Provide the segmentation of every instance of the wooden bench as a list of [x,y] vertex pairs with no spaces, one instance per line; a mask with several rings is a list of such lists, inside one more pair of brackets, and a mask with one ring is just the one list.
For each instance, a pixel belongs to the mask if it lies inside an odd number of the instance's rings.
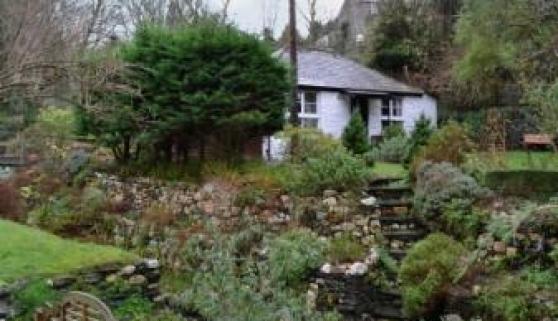
[[69,292],[63,299],[60,304],[53,308],[47,309],[39,309],[35,314],[34,321],[116,321],[108,307],[99,299],[89,294],[81,292]]
[[524,146],[527,150],[531,147],[549,147],[549,146],[555,149],[554,137],[552,135],[544,134],[524,134],[523,141]]

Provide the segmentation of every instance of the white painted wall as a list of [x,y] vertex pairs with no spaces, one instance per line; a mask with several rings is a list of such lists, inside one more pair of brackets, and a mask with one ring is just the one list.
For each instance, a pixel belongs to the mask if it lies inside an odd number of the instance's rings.
[[437,127],[437,104],[436,100],[432,97],[426,94],[421,97],[404,97],[402,102],[403,106],[403,110],[404,128],[407,133],[411,133],[414,129],[416,121],[420,119],[421,115],[424,114],[427,118],[431,120],[432,126]]
[[[351,118],[350,105],[350,99],[345,95],[338,92],[328,91],[322,91],[317,93],[317,109],[319,118],[318,127],[321,131],[335,138],[341,138],[344,130]],[[435,99],[427,94],[420,97],[404,97],[402,101],[403,110],[403,114],[402,118],[405,131],[408,133],[414,131],[415,123],[423,114],[432,121],[433,126],[437,126],[437,103]],[[265,160],[274,161],[279,161],[283,159],[288,144],[282,139],[278,137],[272,137],[264,139],[263,155]],[[369,99],[369,115],[368,124],[369,136],[380,136],[382,133],[381,116],[381,99]]]
[[317,92],[319,122],[318,126],[321,131],[335,138],[341,138],[343,132],[351,117],[349,102],[349,98],[339,92],[327,91]]
[[381,99],[369,99],[369,113],[368,126],[369,136],[379,136],[382,134],[381,113]]

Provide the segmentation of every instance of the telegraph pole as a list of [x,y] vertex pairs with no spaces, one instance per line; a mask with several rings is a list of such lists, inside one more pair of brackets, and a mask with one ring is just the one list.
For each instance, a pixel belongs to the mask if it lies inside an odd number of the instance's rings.
[[298,73],[297,38],[296,15],[296,0],[289,0],[289,16],[290,38],[290,52],[291,74],[292,84],[291,95],[290,122],[292,126],[299,126],[300,121],[299,120],[298,113],[299,113],[297,104],[298,96]]

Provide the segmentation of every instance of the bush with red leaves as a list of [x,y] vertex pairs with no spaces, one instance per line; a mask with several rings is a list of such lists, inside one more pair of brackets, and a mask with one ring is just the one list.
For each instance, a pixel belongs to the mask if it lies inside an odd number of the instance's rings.
[[20,195],[17,189],[11,184],[3,181],[0,185],[0,218],[15,220],[20,219],[23,213],[23,208]]

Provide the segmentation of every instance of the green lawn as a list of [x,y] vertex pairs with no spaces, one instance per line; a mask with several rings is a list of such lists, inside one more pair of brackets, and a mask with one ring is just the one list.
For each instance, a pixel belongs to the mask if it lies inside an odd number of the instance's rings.
[[407,170],[400,164],[396,163],[376,162],[372,170],[376,176],[385,177],[395,177],[400,178],[398,177],[404,178],[407,174]]
[[530,152],[532,153],[514,151],[506,153],[506,165],[511,169],[558,169],[558,154],[550,152]]
[[131,254],[113,247],[82,243],[75,241],[65,240],[48,233],[8,221],[0,220],[0,284],[13,281],[18,279],[39,276],[62,274],[85,268],[109,263],[130,262],[135,260],[135,256]]
[[504,156],[497,156],[495,157],[488,154],[479,154],[480,159],[492,164],[489,166],[495,169],[520,170],[528,169],[545,170],[558,170],[558,153],[546,152],[534,152],[528,153],[525,151],[509,151],[511,152],[506,152]]

